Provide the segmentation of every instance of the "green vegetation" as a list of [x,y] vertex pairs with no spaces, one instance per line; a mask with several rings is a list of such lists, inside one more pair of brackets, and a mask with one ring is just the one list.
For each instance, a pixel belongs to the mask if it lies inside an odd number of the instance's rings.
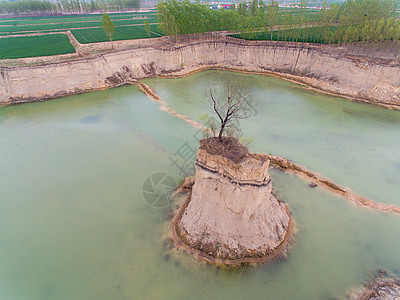
[[[86,21],[82,18],[73,18],[67,22],[63,22],[55,18],[49,20],[48,23],[32,23],[37,20],[31,20],[32,24],[1,26],[0,29],[0,35],[15,34],[24,34],[30,32],[35,33],[41,33],[59,31],[89,27],[102,27],[102,19],[99,15],[97,20],[90,21]],[[116,27],[120,26],[138,24],[144,24],[145,19],[132,19],[131,15],[129,19],[123,19],[129,17],[120,17],[122,19],[118,19],[114,16],[110,15],[110,17]],[[147,19],[149,23],[157,23],[156,17],[151,19]],[[2,22],[0,22],[1,25],[9,25]]]
[[61,0],[54,2],[46,0],[28,0],[10,1],[2,0],[0,3],[0,14],[7,15],[46,15],[60,13],[88,13],[98,11],[116,10],[117,11],[132,9],[140,9],[140,0],[92,0],[88,1],[80,0]]
[[341,4],[333,4],[329,5],[326,1],[319,10],[309,9],[307,0],[301,0],[296,6],[280,9],[276,1],[269,0],[267,4],[259,0],[254,0],[250,3],[242,2],[228,10],[212,10],[199,2],[192,3],[188,0],[165,0],[157,5],[159,24],[160,29],[164,34],[174,36],[182,34],[187,34],[226,30],[241,33],[234,36],[249,39],[260,39],[284,41],[303,41],[325,43],[376,42],[387,40],[398,41],[400,36],[400,23],[397,12],[399,5],[399,0],[348,0]]
[[399,6],[399,2],[391,0],[366,0],[358,1],[351,0],[344,2],[341,6],[333,5],[328,9],[322,10],[321,14],[322,24],[326,26],[335,24],[337,29],[331,34],[328,30],[328,34],[322,33],[324,42],[337,42],[342,43],[363,41],[364,42],[378,42],[393,39],[397,41],[400,36],[400,21],[396,16],[396,11]]
[[[312,43],[324,43],[323,37],[321,33],[325,30],[331,31],[330,35],[334,36],[335,32],[338,28],[333,26],[328,28],[318,27],[309,27],[298,29],[294,29],[278,30],[266,32],[255,32],[251,35],[233,34],[231,36],[248,40],[261,40],[284,41],[292,41]],[[333,40],[332,43],[336,43]]]
[[147,23],[147,19],[144,23],[145,29],[148,36],[149,38],[150,36],[150,27],[148,21]]
[[[102,28],[91,28],[87,29],[83,29],[73,30],[71,32],[80,43],[84,44],[89,43],[104,42],[109,40]],[[115,27],[115,31],[113,37],[113,41],[120,40],[135,39],[148,38],[145,28],[142,26],[124,26],[120,27]],[[156,25],[150,25],[150,38],[157,37],[161,35]]]
[[74,53],[75,51],[74,47],[72,46],[68,37],[64,34],[52,34],[50,35],[33,36],[6,38],[0,39],[0,59],[6,59],[41,56]]
[[[102,15],[97,14],[89,15],[53,16],[26,18],[13,18],[0,20],[0,35],[7,36],[12,35],[36,33],[51,33],[70,30],[80,43],[102,42],[110,40],[104,32],[102,26]],[[142,13],[134,12],[136,13],[109,14],[110,20],[114,25],[115,31],[112,36],[113,40],[118,40],[135,39],[161,36],[161,32],[157,28],[155,15],[154,12],[148,12]],[[6,39],[0,39],[0,44],[4,44]],[[149,31],[147,34],[145,24],[147,22]]]
[[[52,16],[28,18],[12,18],[0,20],[0,25],[9,25],[7,26],[0,26],[0,35],[5,36],[19,34],[42,33],[46,33],[70,30],[79,42],[84,44],[88,43],[103,42],[110,41],[109,37],[104,31],[102,27],[102,15],[97,14],[89,15]],[[75,51],[68,38],[65,34],[51,34],[43,36],[0,38],[0,59],[17,58],[35,56],[64,54],[67,53],[74,53]],[[161,33],[158,29],[156,24],[157,20],[153,12],[137,13],[109,14],[110,20],[114,25],[114,33],[111,40],[121,40],[160,37]],[[147,20],[149,33],[146,32],[145,21]]]
[[[91,21],[101,21],[102,17],[102,14],[87,14],[79,15],[74,14],[74,15],[49,16],[45,16],[39,17],[38,16],[32,17],[22,17],[4,18],[0,19],[0,25],[17,25],[54,23],[61,23],[66,22],[73,23]],[[149,12],[140,12],[118,13],[109,13],[111,20],[115,21],[118,20],[131,19],[137,17],[146,17],[152,19],[156,19],[155,12],[151,11]]]
[[102,27],[104,32],[110,40],[113,49],[112,41],[112,37],[114,33],[115,30],[114,25],[110,18],[110,16],[106,13],[104,13],[102,17]]
[[198,2],[192,3],[188,0],[179,1],[173,0],[167,0],[163,2],[159,2],[157,6],[159,25],[160,29],[163,33],[168,35],[187,34],[223,30],[232,30],[239,26],[240,18],[238,18],[235,10],[211,10],[205,5]]
[[213,31],[220,31],[224,30],[246,32],[268,27],[285,24],[288,11],[292,15],[293,21],[298,24],[302,21],[307,23],[314,22],[318,16],[315,10],[305,11],[303,16],[300,16],[294,8],[288,8],[287,10],[279,9],[276,1],[269,1],[267,6],[262,0],[254,0],[250,3],[242,2],[232,9],[214,10],[205,5],[198,2],[193,3],[188,0],[166,0],[157,4],[157,15],[161,31],[165,34],[170,34],[176,23],[176,28],[177,34],[184,34],[199,33]]
[[[72,33],[81,44],[110,41],[109,37],[104,31],[102,27],[102,15],[96,14],[87,15],[53,16],[26,18],[18,18],[0,19],[0,35],[6,36],[19,34],[42,33],[52,33],[62,31],[71,30]],[[44,36],[38,36],[14,38],[0,38],[0,48],[1,52],[0,59],[62,54],[76,52],[66,35],[62,34],[51,34]],[[137,12],[133,13],[109,14],[110,20],[114,25],[114,33],[111,40],[119,40],[160,37],[161,33],[155,24],[157,21],[154,12],[150,12],[140,13]],[[146,32],[145,21],[147,21],[149,33]]]

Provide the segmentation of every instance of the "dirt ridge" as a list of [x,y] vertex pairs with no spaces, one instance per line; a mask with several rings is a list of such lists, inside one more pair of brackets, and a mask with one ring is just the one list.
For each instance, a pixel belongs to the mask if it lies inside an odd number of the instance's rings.
[[[129,78],[137,80],[150,77],[183,76],[202,70],[217,69],[277,76],[306,86],[321,92],[344,97],[352,100],[370,103],[393,109],[400,109],[400,65],[397,61],[376,60],[375,62],[343,54],[338,49],[312,46],[300,43],[257,43],[232,40],[218,40],[198,41],[171,45],[166,38],[156,38],[151,41],[141,41],[114,43],[118,47],[125,45],[137,48],[121,50],[117,49],[108,53],[95,54],[61,62],[51,62],[53,58],[49,58],[50,62],[32,66],[0,67],[0,104],[14,104],[55,98],[64,95],[75,94],[118,86],[121,82],[112,82],[106,79],[129,69]],[[81,46],[81,52],[89,52],[111,46],[106,43],[97,45]],[[43,58],[22,60],[28,63],[47,61]],[[68,60],[73,57],[63,57]]]

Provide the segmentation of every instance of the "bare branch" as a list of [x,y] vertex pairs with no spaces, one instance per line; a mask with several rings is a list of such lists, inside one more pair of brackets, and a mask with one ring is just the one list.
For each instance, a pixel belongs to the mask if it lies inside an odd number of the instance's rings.
[[223,119],[220,113],[217,108],[217,102],[218,102],[216,98],[214,97],[212,89],[214,87],[210,86],[209,89],[209,96],[212,102],[213,108],[219,118],[221,123],[223,122]]
[[219,119],[220,123],[219,138],[221,138],[224,132],[228,127],[230,132],[239,131],[240,129],[238,120],[246,119],[252,116],[254,112],[252,105],[252,94],[249,88],[236,81],[227,81],[223,83],[223,96],[219,93],[214,93],[215,86],[210,85],[206,91],[208,99]]

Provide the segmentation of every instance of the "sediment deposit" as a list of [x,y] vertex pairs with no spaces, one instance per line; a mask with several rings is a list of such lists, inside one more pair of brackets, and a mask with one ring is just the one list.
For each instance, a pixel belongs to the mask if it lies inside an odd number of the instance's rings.
[[349,299],[358,300],[393,300],[400,299],[400,279],[382,278],[377,278],[374,282],[368,283],[366,287],[360,292],[350,295]]
[[217,137],[206,140],[201,140],[196,163],[196,176],[192,190],[186,203],[182,206],[172,224],[172,229],[179,244],[183,244],[196,251],[203,258],[209,261],[227,264],[264,261],[275,257],[284,251],[292,228],[292,222],[286,204],[276,199],[271,192],[271,181],[268,172],[269,160],[263,155],[251,154],[234,138],[224,138],[221,143]]
[[358,195],[348,188],[338,185],[331,180],[324,177],[323,176],[304,167],[294,163],[285,158],[273,155],[266,154],[266,156],[270,161],[271,166],[287,172],[290,172],[298,175],[310,181],[310,186],[314,187],[319,186],[332,192],[336,194],[344,197],[354,204],[368,208],[377,210],[385,212],[390,212],[400,214],[400,207],[382,203],[377,202]]
[[84,58],[62,62],[56,62],[32,66],[0,67],[0,104],[13,104],[48,99],[121,85],[131,80],[157,76],[180,76],[204,69],[223,69],[275,75],[304,84],[318,90],[362,101],[378,104],[391,108],[400,108],[400,69],[398,61],[369,61],[342,55],[325,48],[300,44],[258,43],[216,40],[218,41],[203,41],[165,47],[153,46],[102,54],[89,58]]

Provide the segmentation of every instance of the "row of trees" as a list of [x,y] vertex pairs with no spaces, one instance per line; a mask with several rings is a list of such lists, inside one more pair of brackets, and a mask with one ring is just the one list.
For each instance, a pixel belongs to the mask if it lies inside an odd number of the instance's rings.
[[108,11],[106,10],[117,11],[135,9],[140,9],[140,0],[92,0],[88,1],[82,0],[60,0],[56,1],[40,0],[30,0],[8,1],[2,0],[0,3],[0,14],[5,15],[47,15],[67,13],[75,13],[79,14],[86,13]]
[[239,3],[238,8],[227,10],[212,10],[207,6],[198,2],[191,2],[188,0],[166,0],[158,3],[157,8],[160,29],[167,35],[189,34],[223,30],[238,31],[242,31],[250,26],[253,29],[263,26],[264,22],[260,22],[261,20],[260,15],[263,8],[258,8],[254,9],[254,15],[247,16],[247,9],[244,4]]
[[250,3],[244,2],[234,5],[228,10],[212,10],[207,6],[198,2],[193,3],[188,0],[165,0],[157,5],[160,28],[165,35],[173,35],[199,33],[213,31],[228,30],[232,32],[239,32],[242,37],[250,39],[259,38],[283,41],[303,41],[325,43],[343,43],[360,41],[367,42],[377,42],[385,40],[398,40],[400,36],[400,22],[396,14],[399,7],[399,0],[348,0],[340,5],[336,4],[328,5],[326,1],[317,9],[310,9],[306,0],[301,0],[296,5],[280,9],[276,0],[270,0],[266,3],[260,0],[254,0]]
[[319,21],[323,27],[319,35],[321,41],[331,43],[335,42],[342,43],[363,41],[364,42],[377,42],[387,40],[398,40],[400,37],[400,21],[397,17],[397,9],[399,9],[399,0],[349,0],[340,5],[335,4],[328,7],[325,3],[319,14]]

